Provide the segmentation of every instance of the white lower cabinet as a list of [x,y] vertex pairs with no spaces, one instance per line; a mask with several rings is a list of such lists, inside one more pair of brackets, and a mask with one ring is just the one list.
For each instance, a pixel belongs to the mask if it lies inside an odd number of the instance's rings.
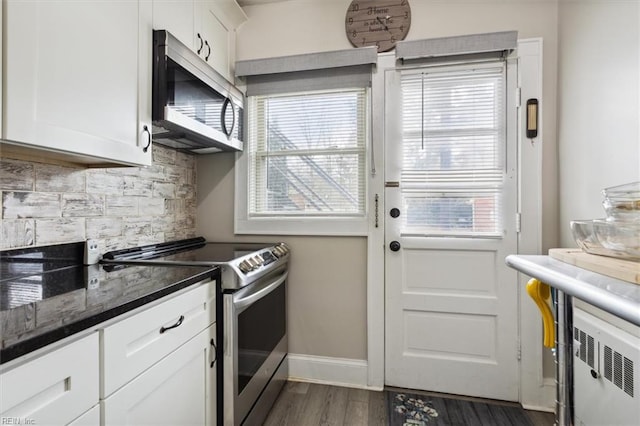
[[99,399],[99,348],[98,332],[88,336],[4,372],[0,376],[0,418],[3,424],[23,424],[46,425],[88,424],[83,421],[79,423],[72,423],[97,404]]
[[102,425],[110,426],[175,425],[215,425],[216,390],[215,341],[215,281],[211,281],[100,330],[101,336],[101,405]]
[[212,341],[215,335],[215,324],[187,342],[102,402],[103,421],[105,425],[206,425],[214,425],[216,420],[215,409],[215,389],[216,383],[215,350]]
[[115,321],[80,339],[22,363],[0,365],[0,424],[69,425],[75,426],[170,425],[216,425],[216,415],[215,281],[210,281],[119,321]]
[[69,426],[96,426],[100,424],[100,405],[96,404],[95,406],[78,418],[67,425]]
[[176,297],[120,321],[101,330],[101,356],[102,368],[101,399],[107,397],[157,362],[205,329],[215,321],[215,282],[200,286]]

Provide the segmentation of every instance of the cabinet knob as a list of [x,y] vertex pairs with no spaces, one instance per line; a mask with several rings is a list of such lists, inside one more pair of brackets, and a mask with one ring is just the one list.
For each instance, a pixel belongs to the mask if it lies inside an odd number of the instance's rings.
[[400,250],[401,246],[401,244],[397,241],[392,241],[389,246],[391,250],[392,251],[396,252]]
[[217,359],[217,348],[215,344],[213,337],[210,341],[210,344],[213,348],[214,358],[212,362],[211,360],[210,367],[211,368],[213,368]]
[[208,42],[209,41],[205,41],[204,43],[207,47],[208,50],[206,55],[205,57],[205,61],[208,61],[209,58],[211,53],[211,48]]
[[200,42],[200,45],[197,50],[197,53],[200,54],[202,50],[204,45],[203,43],[203,39],[200,34],[201,33],[197,33],[197,37]]
[[144,151],[146,153],[151,144],[152,138],[151,133],[147,125],[144,125],[143,128],[143,132],[146,132],[148,136],[148,140],[146,145],[143,149],[143,153]]

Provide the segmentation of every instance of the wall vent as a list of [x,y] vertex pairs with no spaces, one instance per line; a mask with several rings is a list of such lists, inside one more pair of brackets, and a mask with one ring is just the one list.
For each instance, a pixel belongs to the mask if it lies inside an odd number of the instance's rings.
[[593,369],[595,369],[595,342],[594,338],[590,335],[581,330],[574,326],[574,339],[580,342],[580,346],[579,353],[576,354],[578,358],[584,362],[588,365]]
[[606,345],[604,347],[604,377],[622,390],[630,396],[634,398],[634,362]]

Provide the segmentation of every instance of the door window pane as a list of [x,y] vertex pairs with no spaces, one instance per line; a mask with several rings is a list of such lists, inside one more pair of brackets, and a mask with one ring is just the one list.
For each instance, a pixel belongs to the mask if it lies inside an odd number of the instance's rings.
[[498,237],[502,234],[501,211],[505,161],[505,73],[503,65],[492,68],[445,70],[405,73],[401,81],[402,98],[403,166],[401,183],[404,211],[402,233],[439,236],[475,236]]

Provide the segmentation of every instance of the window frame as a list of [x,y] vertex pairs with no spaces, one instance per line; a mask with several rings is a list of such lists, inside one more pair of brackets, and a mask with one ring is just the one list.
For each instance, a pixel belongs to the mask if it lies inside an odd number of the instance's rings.
[[[341,215],[284,215],[250,214],[250,154],[248,150],[250,145],[247,140],[245,151],[236,153],[235,178],[235,198],[234,233],[239,234],[284,235],[356,236],[367,236],[369,229],[368,216],[369,208],[368,201],[370,160],[369,156],[371,143],[371,109],[372,95],[370,87],[353,87],[352,89],[365,89],[365,95],[364,107],[365,133],[363,164],[364,174],[364,194],[362,214],[350,216]],[[248,102],[245,111],[245,123],[250,123],[249,116],[252,102]],[[350,88],[336,88],[321,91],[328,92],[337,92],[346,90]]]

